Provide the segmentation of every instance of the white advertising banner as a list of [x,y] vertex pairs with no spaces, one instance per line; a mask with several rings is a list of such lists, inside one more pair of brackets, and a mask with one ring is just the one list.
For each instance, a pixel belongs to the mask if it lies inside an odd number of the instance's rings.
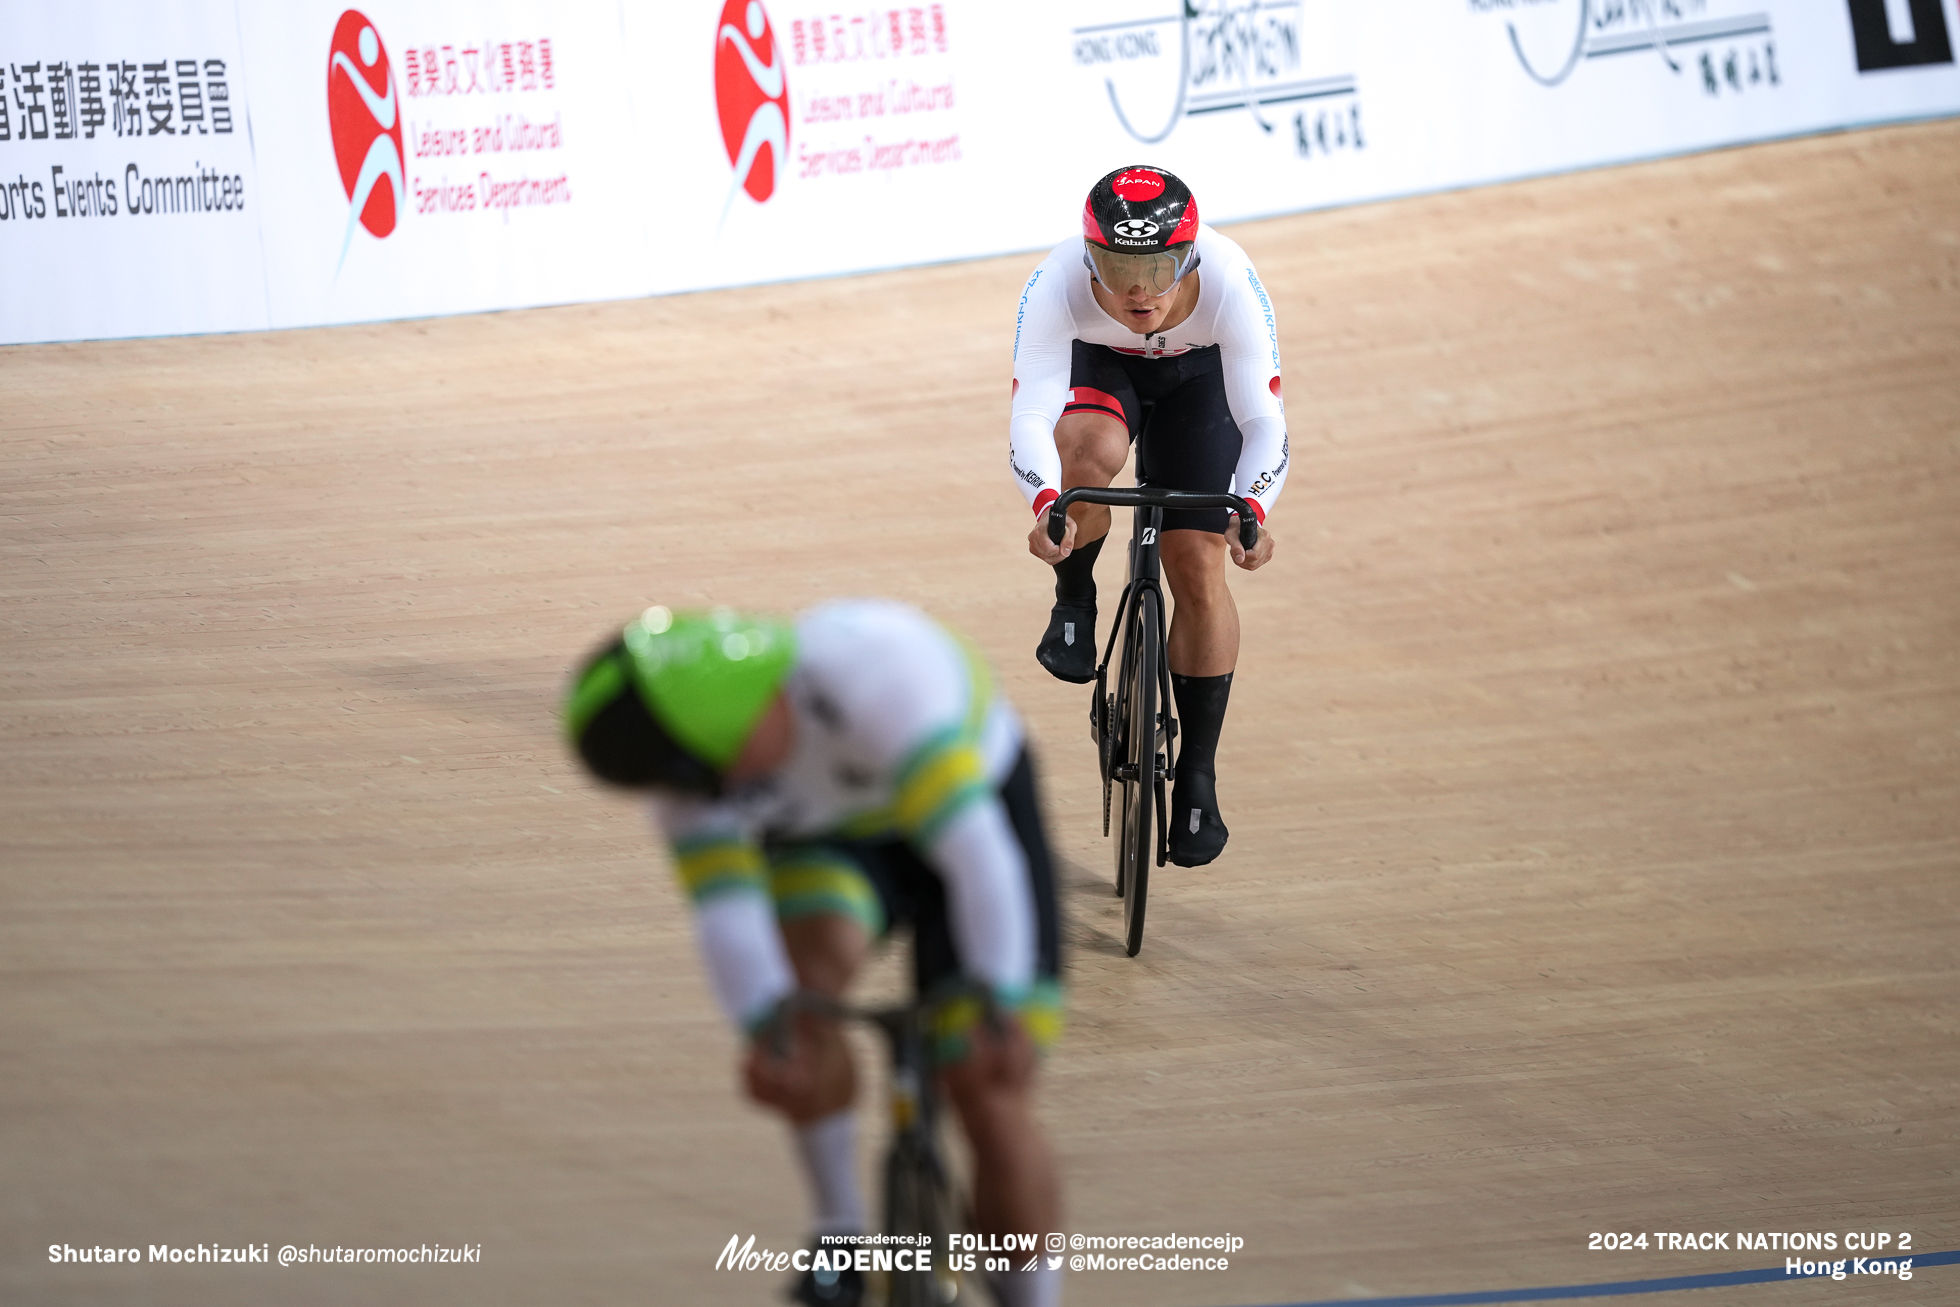
[[278,6],[191,0],[161,10],[108,0],[10,8],[0,18],[0,282],[0,341],[310,325],[671,292],[1042,249],[1074,230],[1083,193],[1098,175],[1144,161],[1183,175],[1212,223],[1608,164],[1851,126],[1960,113],[1955,0],[1073,0],[1068,4],[967,0],[622,0],[294,0]]
[[834,273],[960,257],[975,246],[1002,247],[994,232],[957,229],[970,207],[948,199],[984,188],[1006,162],[975,151],[970,133],[987,108],[973,100],[981,79],[955,4],[933,3],[836,13],[824,0],[675,4],[657,0],[626,0],[628,42],[652,61],[639,152],[666,192],[652,238],[668,253],[654,268],[655,290],[670,291]]
[[[1953,59],[1953,0],[1430,0],[1367,4],[1346,0],[1079,0],[1067,5],[976,3],[959,0],[838,15],[771,0],[767,20],[789,31],[781,65],[788,146],[771,195],[736,195],[725,216],[695,213],[686,233],[709,255],[692,287],[1046,248],[1075,229],[1082,197],[1096,177],[1130,163],[1150,162],[1183,176],[1214,223],[1635,160],[1848,126],[1960,112],[1960,76]],[[677,38],[678,61],[661,80],[675,136],[698,143],[707,76]],[[914,73],[885,34],[911,28],[921,13],[944,54],[930,74]],[[722,81],[715,88],[724,123],[743,110]],[[932,107],[902,123],[890,114],[893,103]],[[903,157],[880,147],[910,138],[916,142]],[[938,140],[948,147],[929,155],[918,144]]]
[[268,311],[275,327],[472,311],[647,293],[646,166],[634,161],[633,64],[621,39],[620,14],[614,4],[542,4],[532,0],[372,0],[355,9],[338,0],[292,0],[275,6],[241,5],[244,51],[250,66],[269,70],[255,90],[251,111],[266,194],[262,212]]
[[259,212],[265,198],[256,174],[246,112],[248,86],[239,54],[237,16],[233,0],[185,0],[167,5],[122,3],[8,4],[0,14],[0,342],[208,332],[267,327]]

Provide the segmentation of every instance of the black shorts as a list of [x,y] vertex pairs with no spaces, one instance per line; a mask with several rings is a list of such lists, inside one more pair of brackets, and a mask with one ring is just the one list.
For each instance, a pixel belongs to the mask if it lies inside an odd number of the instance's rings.
[[[917,994],[930,997],[942,983],[962,976],[963,969],[947,911],[945,885],[937,874],[902,837],[863,839],[826,838],[769,845],[765,851],[771,865],[772,887],[779,919],[789,920],[809,912],[840,912],[862,921],[875,936],[909,923],[914,937],[914,978]],[[1045,1045],[1059,1029],[1059,921],[1053,863],[1045,836],[1030,755],[1025,747],[998,792],[1027,863],[1037,931],[1035,965],[1036,991],[1024,1016],[1038,1044]],[[862,900],[875,894],[875,905]]]
[[[1069,400],[1063,412],[1102,412],[1125,422],[1137,450],[1137,483],[1165,489],[1219,493],[1231,491],[1243,437],[1233,418],[1226,398],[1219,346],[1211,346],[1168,357],[1149,358],[1078,340],[1073,342]],[[1191,529],[1223,534],[1229,523],[1229,510],[1165,510],[1163,530]]]

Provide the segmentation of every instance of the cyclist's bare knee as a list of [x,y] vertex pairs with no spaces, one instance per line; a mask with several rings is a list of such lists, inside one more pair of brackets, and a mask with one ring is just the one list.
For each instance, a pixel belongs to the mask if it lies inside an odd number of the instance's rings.
[[1033,1113],[1033,1072],[1025,1073],[1017,1083],[985,1079],[975,1076],[957,1078],[956,1069],[949,1069],[945,1079],[947,1092],[969,1141],[977,1151],[984,1152],[999,1147],[1010,1146],[1024,1134]]
[[1066,414],[1058,420],[1054,429],[1057,448],[1062,463],[1064,489],[1080,485],[1104,487],[1121,471],[1129,452],[1128,428],[1123,422],[1106,414],[1080,411]]
[[869,947],[868,935],[861,923],[854,918],[839,912],[824,912],[799,917],[779,924],[800,987],[835,997],[843,993],[863,962]]
[[1179,529],[1165,531],[1160,538],[1160,556],[1164,572],[1171,585],[1174,597],[1180,605],[1194,604],[1202,606],[1217,600],[1221,592],[1229,595],[1224,576],[1223,564],[1229,553],[1225,536],[1200,530]]
[[949,1096],[958,1104],[965,1101],[982,1102],[1001,1094],[1026,1096],[1031,1093],[1035,1075],[1035,1056],[1030,1048],[1023,1056],[982,1061],[970,1058],[943,1068],[941,1074]]

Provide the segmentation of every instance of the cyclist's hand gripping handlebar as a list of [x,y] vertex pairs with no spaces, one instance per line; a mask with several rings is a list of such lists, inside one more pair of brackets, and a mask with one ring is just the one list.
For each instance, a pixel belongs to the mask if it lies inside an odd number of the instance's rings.
[[779,1000],[754,1032],[754,1040],[778,1059],[788,1058],[792,1050],[792,1033],[797,1013],[806,1013],[830,1019],[840,1019],[850,1015],[850,1010],[830,997],[812,990],[797,990]]
[[1228,493],[1187,492],[1146,487],[1124,488],[1075,487],[1063,493],[1048,509],[1047,531],[1050,542],[1059,545],[1065,533],[1067,508],[1076,501],[1117,506],[1180,508],[1189,509],[1228,508],[1238,516],[1240,545],[1248,552],[1255,548],[1259,538],[1259,523],[1256,515],[1244,498]]
[[1059,499],[1048,509],[1047,526],[1050,542],[1059,546],[1064,538],[1067,520],[1066,513]]

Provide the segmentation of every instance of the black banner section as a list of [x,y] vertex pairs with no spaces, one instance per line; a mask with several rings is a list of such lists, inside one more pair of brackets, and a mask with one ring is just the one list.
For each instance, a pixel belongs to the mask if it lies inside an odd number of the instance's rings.
[[1954,59],[1940,0],[1909,0],[1909,10],[1914,30],[1911,42],[1899,43],[1894,40],[1887,17],[1885,0],[1849,0],[1859,73],[1921,65],[1953,63]]

